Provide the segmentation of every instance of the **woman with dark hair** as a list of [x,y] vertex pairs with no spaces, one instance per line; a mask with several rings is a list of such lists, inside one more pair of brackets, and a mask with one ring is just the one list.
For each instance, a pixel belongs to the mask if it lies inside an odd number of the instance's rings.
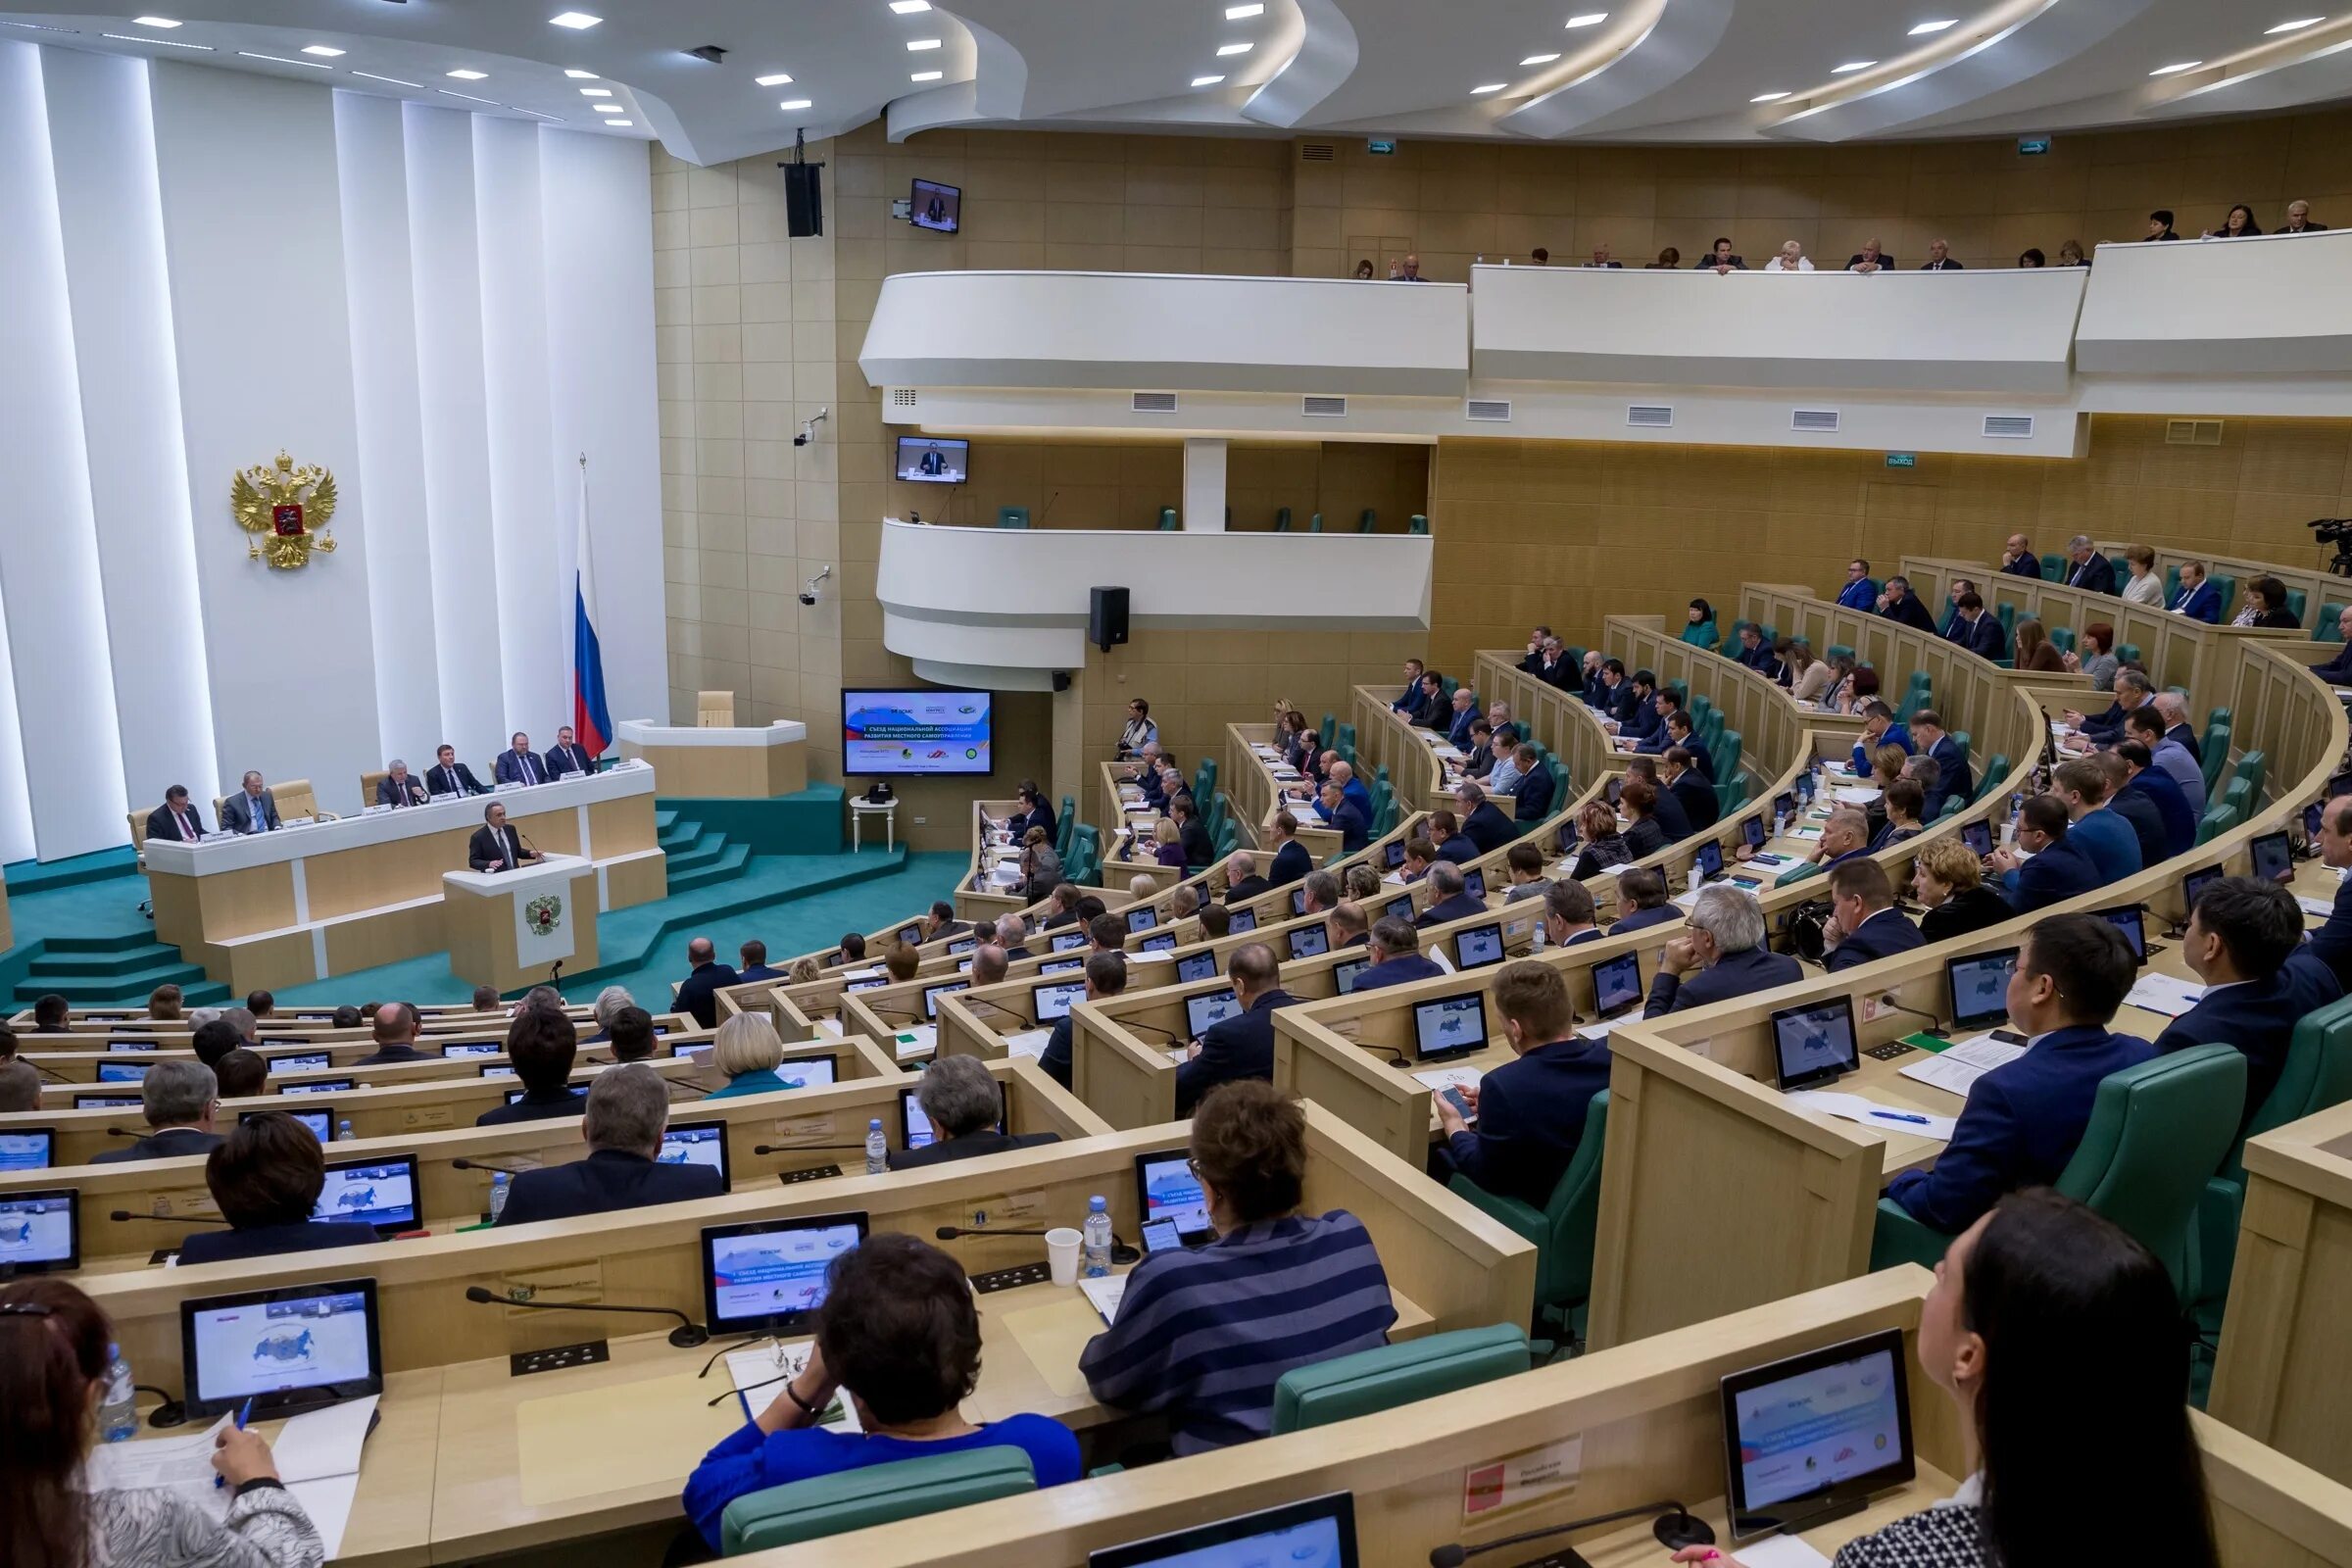
[[1668,246],[1660,251],[1657,261],[1650,264],[1644,264],[1644,270],[1677,270],[1680,265],[1680,253],[1678,247]]
[[2046,257],[2039,248],[2030,248],[2020,254],[2017,266],[2022,269],[2038,269],[2046,266]]
[[2090,676],[2093,691],[2112,693],[2120,662],[2113,653],[2115,634],[2113,624],[2105,622],[2093,622],[2082,629],[2078,639],[2078,650],[2062,655],[2062,665],[2067,671],[2084,673]]
[[2014,629],[2013,668],[2020,670],[2046,672],[2060,672],[2066,668],[2063,657],[2049,639],[2040,621],[2033,616],[2017,620]]
[[1681,633],[1681,640],[1686,643],[1712,648],[1719,640],[1715,612],[1709,602],[1701,598],[1695,598],[1689,603],[1687,623]]
[[2204,237],[2219,237],[2223,238],[2260,236],[2264,232],[2256,222],[2251,208],[2242,203],[2234,205],[2229,210],[2224,222],[2218,229],[2205,231]]
[[181,1265],[370,1244],[377,1240],[373,1226],[353,1220],[311,1220],[324,1184],[324,1154],[317,1139],[293,1117],[281,1111],[262,1111],[238,1122],[207,1158],[206,1183],[229,1228],[192,1230],[179,1247]]
[[1080,1458],[1076,1437],[1050,1417],[1024,1413],[978,1425],[963,1420],[958,1407],[977,1386],[982,1342],[972,1290],[960,1266],[941,1250],[908,1235],[886,1233],[869,1237],[831,1261],[809,1359],[754,1420],[710,1449],[686,1483],[683,1506],[694,1527],[712,1550],[721,1549],[722,1513],[734,1498],[783,1485],[872,1465],[996,1446],[1017,1447],[1028,1455],[1041,1488],[1079,1480]]
[[512,1018],[506,1043],[508,1057],[525,1091],[514,1103],[498,1105],[476,1117],[476,1125],[485,1126],[584,1114],[585,1094],[568,1083],[577,1054],[578,1030],[569,1016],[553,1007],[532,1005],[526,1000]]
[[2253,577],[2248,581],[2246,602],[2230,623],[2236,627],[2294,628],[2300,624],[2287,606],[2285,585],[2274,576],[2265,574]]
[[52,1278],[0,1287],[0,1561],[12,1568],[317,1568],[324,1556],[320,1539],[300,1502],[281,1486],[269,1445],[259,1432],[224,1426],[216,1440],[213,1465],[232,1494],[220,1522],[174,1489],[85,1490],[84,1472],[105,1392],[113,1331],[103,1312],[73,1284]]
[[1353,275],[1356,280],[1373,280],[1375,276],[1374,264],[1368,259],[1361,259],[1356,266]]
[[[1952,1498],[1841,1545],[1834,1568],[2042,1568],[2084,1561],[2083,1498],[2098,1498],[2097,1557],[2105,1561],[2209,1568],[2219,1564],[2200,1458],[2186,1408],[2187,1358],[2176,1293],[2164,1266],[2121,1228],[2074,1200],[2034,1188],[2008,1195],[1950,1245],[1923,1305],[1916,1348],[1922,1370],[1954,1404],[1974,1470]],[[1713,1547],[1687,1547],[1673,1560],[1738,1568],[1736,1560]]]

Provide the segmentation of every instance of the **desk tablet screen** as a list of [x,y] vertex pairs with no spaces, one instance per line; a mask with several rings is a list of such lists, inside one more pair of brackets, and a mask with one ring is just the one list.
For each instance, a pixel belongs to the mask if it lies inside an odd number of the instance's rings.
[[978,944],[977,938],[963,938],[949,943],[946,951],[952,956],[959,956],[969,954],[975,951]]
[[1642,996],[1640,971],[1638,956],[1629,954],[1595,965],[1592,972],[1596,1010],[1604,1016],[1639,1001]]
[[1066,932],[1054,935],[1051,940],[1052,951],[1058,952],[1071,951],[1085,946],[1088,939],[1083,932]]
[[269,1069],[271,1073],[325,1069],[333,1065],[329,1054],[321,1052],[279,1055],[270,1058]]
[[1171,1225],[1179,1239],[1207,1237],[1212,1230],[1203,1190],[1184,1153],[1138,1154],[1137,1177],[1142,1222],[1147,1228],[1162,1224]]
[[[1178,938],[1173,932],[1160,934],[1148,938],[1139,945],[1139,951],[1156,953],[1173,951],[1178,945]],[[1050,972],[1052,966],[1041,966],[1041,972]]]
[[444,1048],[443,1054],[447,1057],[468,1057],[501,1054],[504,1050],[503,1043],[497,1042],[452,1043]]
[[2102,917],[2111,923],[2124,936],[2137,962],[2144,963],[2147,958],[2142,906],[2136,905],[2100,911]]
[[142,1063],[99,1062],[97,1066],[97,1083],[142,1083],[148,1065]]
[[878,989],[890,983],[887,977],[876,977],[850,981],[845,984],[844,992],[853,993]]
[[1344,995],[1350,991],[1355,980],[1370,967],[1370,958],[1355,958],[1342,961],[1334,967],[1335,994]]
[[1455,939],[1456,969],[1467,969],[1500,962],[1504,956],[1504,944],[1500,924],[1494,924],[1462,931]]
[[501,1063],[481,1066],[478,1070],[479,1077],[486,1079],[514,1079],[519,1076],[517,1070],[514,1065]]
[[296,1083],[288,1083],[280,1086],[279,1092],[280,1096],[295,1096],[353,1091],[356,1086],[356,1080],[348,1078],[332,1078]]
[[412,1228],[418,1222],[416,1162],[414,1156],[402,1156],[394,1159],[326,1164],[324,1186],[310,1217],[314,1221],[352,1220],[367,1223],[382,1231]]
[[1288,934],[1288,943],[1291,958],[1298,959],[1318,956],[1329,951],[1329,929],[1321,923],[1295,929]]
[[2180,883],[2184,911],[2181,922],[2185,923],[2187,912],[2192,912],[2200,894],[2225,874],[2219,865],[2188,874]]
[[702,1233],[706,1269],[706,1308],[710,1325],[738,1329],[797,1322],[823,1302],[830,1261],[858,1246],[867,1233],[867,1215],[859,1212],[704,1229]]
[[1192,1036],[1197,1039],[1215,1024],[1239,1015],[1241,1010],[1237,996],[1230,987],[1202,995],[1185,999],[1188,1025]]
[[1306,890],[1302,886],[1293,891],[1290,898],[1291,914],[1297,916],[1305,914]]
[[1032,992],[1034,1016],[1039,1023],[1047,1023],[1065,1017],[1072,1006],[1085,996],[1085,981],[1080,981],[1035,986]]
[[1229,934],[1239,934],[1254,930],[1257,924],[1257,915],[1254,909],[1231,909],[1229,921]]
[[1742,838],[1749,849],[1761,849],[1767,838],[1762,818],[1751,816],[1742,823]]
[[2001,1026],[2007,1019],[2006,991],[2019,956],[2019,949],[2006,949],[1945,961],[1951,1000],[1951,1014],[1956,1027]]
[[1424,1059],[1478,1051],[1487,1045],[1487,1028],[1484,1017],[1483,993],[1468,993],[1416,1004],[1413,1010],[1418,1054]]
[[51,1129],[21,1129],[0,1134],[0,1172],[44,1169],[51,1165],[53,1157],[54,1134]]
[[332,1141],[332,1110],[299,1111],[244,1111],[239,1116],[240,1124],[266,1114],[286,1114],[307,1129],[322,1146]]
[[0,1272],[28,1272],[71,1271],[78,1267],[78,1245],[74,1192],[68,1190],[12,1193],[0,1198]]
[[1402,866],[1406,854],[1406,848],[1403,840],[1392,840],[1385,846],[1384,858],[1388,869],[1396,869]]
[[258,1410],[278,1411],[382,1392],[373,1280],[353,1280],[188,1300],[180,1303],[189,1414],[214,1416],[251,1397]]
[[775,1070],[786,1089],[831,1086],[836,1082],[835,1058],[827,1056],[783,1060]]
[[1705,841],[1697,848],[1694,862],[1702,877],[1711,878],[1722,873],[1724,865],[1721,848],[1716,841]]
[[1464,876],[1465,890],[1470,897],[1477,899],[1486,898],[1487,889],[1483,871],[1473,869],[1465,872]]
[[[1082,971],[1084,966],[1084,959],[1066,959],[1041,962],[1038,972],[1043,975]],[[1170,935],[1162,939],[1154,939],[1144,944],[1143,951],[1163,951],[1174,946],[1175,938]],[[1154,944],[1163,940],[1166,946],[1160,947]]]
[[1992,840],[1989,826],[1981,820],[1962,824],[1961,835],[1963,843],[1970,852],[1981,857],[1992,854]]
[[[110,1040],[107,1044],[107,1050],[111,1053],[137,1053],[152,1052],[159,1049],[158,1043],[151,1040]],[[324,1057],[319,1064],[324,1065]]]
[[[531,1092],[527,1088],[507,1092],[504,1103],[510,1106],[518,1103]],[[584,1101],[588,1090],[582,1086],[573,1086],[567,1091],[572,1099]],[[486,1070],[484,1076],[492,1076]]]
[[926,1020],[936,1020],[938,999],[944,995],[968,989],[968,982],[959,981],[924,988],[922,995],[922,1012]]
[[1851,999],[1842,996],[1824,1003],[1780,1010],[1772,1015],[1779,1087],[1786,1093],[1834,1079],[1858,1067],[1859,1060]]
[[1572,855],[1579,840],[1577,823],[1572,819],[1562,823],[1557,831],[1556,846],[1559,853],[1563,856]]
[[1740,1540],[1778,1526],[1800,1530],[1806,1517],[1912,1479],[1914,1470],[1901,1333],[1892,1329],[1723,1379],[1721,1384],[1734,1538]]
[[1186,983],[1211,977],[1217,973],[1216,958],[1214,953],[1200,953],[1177,959],[1177,978],[1179,983]]
[[728,1180],[729,1173],[724,1122],[672,1124],[664,1131],[658,1158],[659,1163],[707,1167],[719,1173],[723,1183]]
[[903,1147],[909,1151],[927,1148],[935,1141],[936,1135],[933,1126],[920,1105],[918,1094],[914,1088],[900,1090],[903,1129]]
[[1410,895],[1399,895],[1388,904],[1384,912],[1391,917],[1412,920],[1416,915]]
[[2286,881],[2292,874],[2292,858],[2288,836],[2281,831],[2258,836],[2252,840],[2249,847],[2252,864],[2251,874],[2258,879],[2268,881]]
[[1125,919],[1130,934],[1138,934],[1156,925],[1156,914],[1154,909],[1148,905],[1126,912]]
[[1088,1568],[1356,1568],[1358,1560],[1349,1493],[1282,1506],[1091,1553]]

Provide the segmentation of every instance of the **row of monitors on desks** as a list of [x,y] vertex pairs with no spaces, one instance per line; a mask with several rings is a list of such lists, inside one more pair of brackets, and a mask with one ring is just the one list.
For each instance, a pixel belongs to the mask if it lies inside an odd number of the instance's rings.
[[[297,1051],[268,1057],[271,1072],[322,1069],[332,1066],[331,1054],[325,1051]],[[502,1041],[451,1042],[438,1051],[420,1050],[420,1057],[462,1058],[503,1054],[506,1048]],[[145,1071],[144,1063],[99,1063],[99,1081],[137,1081]],[[151,1053],[161,1048],[153,1041],[109,1039],[105,1049],[112,1054]],[[263,1041],[264,1049],[279,1049],[308,1043]],[[665,1038],[668,1030],[657,1024],[652,1031],[656,1038]]]

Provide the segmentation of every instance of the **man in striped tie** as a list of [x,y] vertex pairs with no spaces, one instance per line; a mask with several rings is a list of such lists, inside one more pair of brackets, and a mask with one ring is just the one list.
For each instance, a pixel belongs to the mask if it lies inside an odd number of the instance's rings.
[[529,738],[523,731],[513,734],[511,751],[499,756],[494,772],[496,782],[534,785],[546,782],[550,775],[545,759],[529,750]]

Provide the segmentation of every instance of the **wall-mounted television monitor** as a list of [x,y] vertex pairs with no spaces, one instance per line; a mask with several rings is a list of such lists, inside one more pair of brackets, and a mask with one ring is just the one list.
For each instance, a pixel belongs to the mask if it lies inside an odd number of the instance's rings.
[[956,233],[959,228],[960,188],[915,177],[911,185],[910,220],[915,226],[944,233]]
[[969,441],[961,439],[903,435],[897,438],[896,475],[901,481],[921,483],[963,484],[969,479]]
[[983,691],[845,689],[843,693],[845,772],[853,776],[909,775],[914,776],[987,775],[993,771],[991,693]]

